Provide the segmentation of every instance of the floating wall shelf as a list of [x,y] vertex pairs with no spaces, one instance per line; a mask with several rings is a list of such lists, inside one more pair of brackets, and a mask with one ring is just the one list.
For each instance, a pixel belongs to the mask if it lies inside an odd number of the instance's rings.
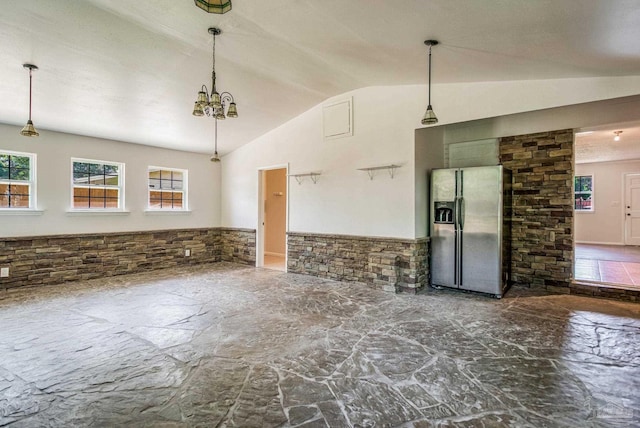
[[361,168],[357,169],[361,171],[365,171],[368,173],[370,180],[373,180],[374,175],[374,171],[385,169],[387,169],[392,179],[394,178],[394,172],[396,168],[400,168],[401,166],[402,165],[389,164],[391,165],[377,166],[378,167]]
[[298,184],[302,184],[302,182],[304,179],[304,177],[310,177],[314,184],[318,183],[317,182],[318,176],[322,175],[318,172],[309,172],[311,173],[291,174],[287,175],[290,177],[294,177],[298,183]]

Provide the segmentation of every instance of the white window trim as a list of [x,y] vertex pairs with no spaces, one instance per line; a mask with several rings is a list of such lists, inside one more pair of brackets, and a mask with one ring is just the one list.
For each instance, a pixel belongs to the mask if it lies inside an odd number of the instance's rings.
[[[188,189],[188,170],[186,169],[165,167],[159,166],[149,165],[147,169],[146,181],[147,193],[147,201],[145,213],[187,213],[192,212],[189,210],[188,197],[189,192]],[[160,170],[180,172],[183,176],[183,186],[182,190],[162,189],[153,189],[165,192],[182,193],[183,199],[182,208],[177,209],[175,208],[152,208],[150,204],[150,193],[152,189],[149,188],[149,172],[152,170]]]
[[[71,158],[70,167],[70,207],[67,213],[76,213],[81,214],[86,213],[91,214],[100,213],[105,214],[109,213],[128,214],[129,212],[125,210],[125,164],[120,162],[81,158]],[[74,181],[73,166],[74,162],[112,165],[113,166],[118,166],[119,174],[119,185],[117,186],[110,185],[100,186],[75,186]],[[78,209],[73,207],[74,194],[74,190],[76,187],[81,188],[87,188],[118,189],[118,208],[100,208]]]
[[[595,213],[595,175],[592,173],[582,173],[580,174],[575,174],[573,182],[573,196],[574,196],[573,200],[574,212],[579,213]],[[575,190],[575,177],[591,177],[591,184],[592,182],[591,191],[591,209],[577,209],[575,206],[576,193]],[[581,193],[587,193],[585,192],[578,192]]]
[[14,215],[23,214],[27,215],[32,214],[37,215],[43,211],[37,210],[37,157],[36,153],[20,152],[0,149],[0,154],[6,154],[12,156],[21,156],[30,158],[29,177],[29,181],[27,182],[19,180],[8,180],[0,179],[0,183],[13,184],[27,184],[29,187],[29,208],[0,208],[0,214]]

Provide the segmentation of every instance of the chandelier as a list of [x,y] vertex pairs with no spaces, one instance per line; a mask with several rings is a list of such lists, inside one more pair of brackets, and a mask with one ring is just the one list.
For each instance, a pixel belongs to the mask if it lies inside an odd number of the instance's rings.
[[216,86],[215,57],[215,42],[216,36],[221,34],[221,30],[213,27],[208,29],[209,34],[213,35],[213,51],[212,55],[213,61],[211,90],[210,94],[205,84],[198,93],[193,112],[193,116],[207,116],[215,118],[217,120],[223,120],[227,117],[232,118],[238,117],[237,108],[233,96],[228,92],[218,93]]

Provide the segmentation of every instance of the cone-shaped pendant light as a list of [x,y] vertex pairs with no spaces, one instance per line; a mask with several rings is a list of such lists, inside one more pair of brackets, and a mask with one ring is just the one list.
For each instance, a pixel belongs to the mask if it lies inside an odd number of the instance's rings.
[[430,95],[431,89],[431,48],[439,43],[437,40],[425,40],[425,45],[429,46],[428,73],[428,106],[424,116],[421,122],[424,125],[430,125],[437,124],[438,120],[435,114],[431,105]]
[[23,64],[23,67],[29,69],[29,117],[27,123],[23,128],[20,133],[22,135],[28,137],[36,137],[40,135],[36,130],[31,119],[32,105],[32,71],[38,69],[38,67],[32,64]]

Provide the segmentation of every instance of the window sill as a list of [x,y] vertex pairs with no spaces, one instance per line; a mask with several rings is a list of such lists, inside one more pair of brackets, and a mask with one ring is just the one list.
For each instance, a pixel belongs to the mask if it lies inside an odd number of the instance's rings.
[[101,210],[95,209],[97,210],[71,210],[66,212],[67,216],[77,216],[94,215],[115,216],[122,216],[129,215],[131,211],[119,211]]
[[160,215],[158,216],[167,215],[189,215],[193,212],[190,210],[145,210],[143,214],[153,216]]
[[42,215],[44,212],[43,210],[23,209],[0,209],[0,216],[3,215],[9,215],[9,216],[13,215],[36,216]]

